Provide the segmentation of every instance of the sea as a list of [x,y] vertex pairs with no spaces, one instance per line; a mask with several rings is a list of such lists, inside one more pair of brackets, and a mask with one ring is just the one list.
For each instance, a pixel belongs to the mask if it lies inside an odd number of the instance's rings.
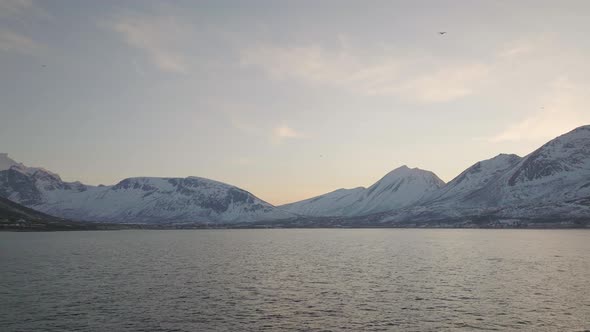
[[147,230],[47,232],[0,232],[0,331],[367,331],[590,331],[590,230],[376,229],[230,229],[224,230]]

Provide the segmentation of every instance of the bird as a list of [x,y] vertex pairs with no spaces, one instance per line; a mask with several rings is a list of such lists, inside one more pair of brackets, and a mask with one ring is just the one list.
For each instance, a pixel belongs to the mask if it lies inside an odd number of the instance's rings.
[[441,35],[443,35],[447,33],[446,31],[442,31],[438,33]]

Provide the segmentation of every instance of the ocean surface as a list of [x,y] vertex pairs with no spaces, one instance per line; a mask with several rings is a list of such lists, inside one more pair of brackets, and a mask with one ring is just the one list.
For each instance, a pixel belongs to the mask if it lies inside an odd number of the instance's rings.
[[35,233],[0,233],[0,331],[9,331],[446,331],[500,330],[549,331],[583,331],[590,328],[590,230],[493,230],[371,229],[292,229],[288,230],[237,230],[115,231]]

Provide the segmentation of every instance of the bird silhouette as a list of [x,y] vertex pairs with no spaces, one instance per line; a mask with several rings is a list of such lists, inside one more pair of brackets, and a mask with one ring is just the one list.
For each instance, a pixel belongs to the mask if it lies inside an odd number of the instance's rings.
[[442,31],[438,33],[441,35],[443,35],[447,33],[446,31]]

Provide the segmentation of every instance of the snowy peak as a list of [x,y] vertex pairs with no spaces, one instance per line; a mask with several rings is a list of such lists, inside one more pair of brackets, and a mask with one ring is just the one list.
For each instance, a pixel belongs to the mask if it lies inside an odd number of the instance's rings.
[[293,213],[312,216],[357,216],[386,211],[411,205],[421,199],[430,192],[435,191],[444,185],[443,181],[432,172],[415,168],[411,169],[405,165],[395,169],[368,188],[359,187],[354,189],[342,189],[306,200],[281,206],[280,208]]
[[13,166],[17,166],[20,165],[20,164],[10,158],[9,158],[7,153],[0,153],[0,171],[7,170]]
[[543,203],[573,201],[590,197],[590,126],[584,126],[575,129],[548,142],[527,156],[517,165],[503,176],[500,182],[491,193],[497,197],[500,205],[517,204],[529,204],[534,201],[538,204]]
[[405,165],[403,165],[391,171],[384,176],[374,184],[370,187],[372,187],[381,183],[391,183],[397,181],[402,178],[406,177],[410,175],[412,171],[412,169],[411,169]]
[[160,199],[167,195],[174,196],[179,201],[185,201],[187,205],[193,203],[202,206],[206,206],[216,213],[222,213],[226,212],[237,205],[247,205],[249,211],[271,211],[275,209],[272,205],[261,200],[252,194],[244,190],[231,185],[216,181],[198,177],[174,178],[139,177],[137,178],[129,178],[122,181],[110,188],[109,192],[130,192],[132,191],[141,192],[144,196],[161,197]]
[[441,179],[432,172],[416,168],[411,168],[404,166],[396,168],[366,190],[358,205],[352,209],[351,214],[356,215],[375,213],[405,207],[417,202],[422,199],[430,193],[439,190],[445,183]]
[[59,175],[55,173],[49,171],[43,168],[37,167],[27,167],[22,164],[18,164],[9,168],[11,169],[36,178],[41,179],[49,179],[57,181],[62,181]]
[[425,184],[429,187],[436,188],[441,188],[445,183],[432,172],[423,170],[418,168],[413,168],[411,169],[405,165],[397,168],[390,172],[370,187],[369,186],[367,195],[371,195],[374,191],[397,191],[404,184],[417,183],[421,183]]
[[583,126],[573,130],[550,141],[532,153],[528,155],[516,171],[513,173],[508,181],[508,186],[514,186],[520,183],[545,181],[549,181],[553,178],[557,178],[568,174],[575,177],[577,173],[590,170],[590,126]]
[[10,174],[11,172],[20,174],[33,183],[36,188],[46,191],[61,190],[72,190],[83,191],[87,189],[87,186],[77,181],[75,182],[64,182],[59,175],[40,167],[27,167],[22,164],[12,167],[6,171]]
[[492,177],[514,166],[523,159],[521,157],[513,154],[500,154],[497,156],[490,159],[478,162],[470,167],[465,171],[461,173],[458,177],[451,181],[452,184],[456,183],[458,184],[467,181],[476,181],[487,182]]
[[433,201],[453,200],[460,201],[473,197],[475,193],[481,190],[498,179],[508,170],[512,168],[520,162],[522,158],[513,154],[500,154],[493,158],[475,163],[452,180],[442,188],[428,197],[428,200]]
[[[230,191],[233,201],[239,201],[248,203],[252,203],[256,200],[262,202],[250,193],[237,187],[209,179],[191,176],[184,178],[167,178],[145,177],[128,178],[111,187],[110,190],[115,191],[124,191],[135,190],[150,193],[156,192],[163,193],[175,193],[183,195],[207,194],[210,198],[225,195]],[[270,206],[270,204],[263,202]]]
[[55,177],[59,179],[59,175],[51,172],[43,168],[37,167],[28,167],[21,163],[15,161],[9,157],[7,153],[0,153],[0,171],[8,170],[12,168],[13,169],[22,173],[30,175],[33,175],[38,172],[40,177],[47,176]]

